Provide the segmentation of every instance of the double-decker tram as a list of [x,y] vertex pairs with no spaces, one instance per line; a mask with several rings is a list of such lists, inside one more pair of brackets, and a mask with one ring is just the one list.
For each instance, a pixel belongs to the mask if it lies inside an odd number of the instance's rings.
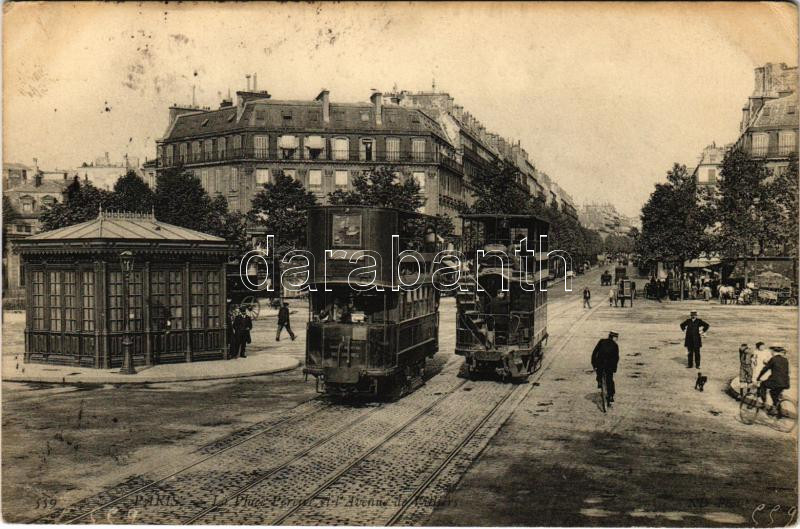
[[461,288],[457,295],[457,319],[456,354],[465,357],[465,367],[469,376],[485,373],[495,373],[505,379],[523,379],[541,367],[544,344],[547,338],[547,295],[546,288],[548,275],[547,236],[550,224],[533,216],[493,214],[471,214],[462,216],[462,230],[466,265],[460,277]]
[[432,217],[394,209],[363,206],[325,206],[309,209],[307,249],[313,257],[313,273],[308,282],[310,305],[304,373],[315,376],[318,391],[333,395],[366,395],[397,398],[421,385],[426,359],[438,351],[439,293],[432,284],[433,262],[437,248],[435,229]]

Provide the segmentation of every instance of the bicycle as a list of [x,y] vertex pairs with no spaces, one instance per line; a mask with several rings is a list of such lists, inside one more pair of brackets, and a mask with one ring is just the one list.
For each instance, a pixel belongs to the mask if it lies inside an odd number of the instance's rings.
[[[604,375],[600,380],[600,408],[604,414],[606,413],[608,408],[607,399],[608,392],[607,387],[607,383]],[[596,369],[586,371],[587,374],[596,374]]]
[[747,392],[742,396],[740,406],[740,419],[742,423],[749,425],[753,424],[759,419],[759,413],[763,419],[769,417],[765,423],[769,426],[779,431],[787,433],[793,431],[796,425],[797,419],[797,404],[791,399],[785,396],[781,393],[777,403],[773,403],[772,407],[767,408],[764,401],[762,401],[758,394],[758,384],[753,384],[747,388]]

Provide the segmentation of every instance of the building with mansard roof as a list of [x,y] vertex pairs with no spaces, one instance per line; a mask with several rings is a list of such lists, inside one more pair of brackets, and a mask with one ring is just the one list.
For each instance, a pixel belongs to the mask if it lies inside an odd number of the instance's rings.
[[[328,90],[323,89],[314,100],[276,100],[266,91],[250,88],[249,79],[247,90],[237,92],[235,105],[232,99],[223,100],[218,109],[173,106],[169,110],[169,125],[162,139],[157,142],[157,158],[144,164],[143,169],[150,182],[165,169],[181,166],[195,175],[210,194],[226,196],[231,210],[249,211],[254,195],[280,171],[300,182],[324,204],[330,192],[351,189],[354,176],[378,166],[390,167],[400,178],[415,178],[426,200],[421,212],[456,217],[459,211],[473,202],[472,179],[501,163],[515,168],[516,182],[521,189],[555,202],[569,214],[577,215],[572,198],[536,168],[519,142],[510,141],[488,130],[447,93],[395,91],[384,94],[374,90],[367,103],[344,103],[332,101]],[[455,223],[458,236],[461,223]]]
[[382,94],[374,91],[368,103],[340,103],[332,101],[328,90],[323,89],[313,101],[274,100],[267,91],[239,91],[236,104],[227,99],[216,109],[170,107],[170,123],[164,137],[157,142],[157,160],[145,165],[145,170],[159,172],[179,165],[192,172],[211,195],[220,194],[227,197],[230,209],[245,212],[249,210],[253,198],[265,182],[272,182],[278,170],[298,181],[324,202],[328,194],[338,189],[351,190],[353,178],[364,171],[379,166],[388,166],[402,178],[413,178],[419,183],[426,201],[421,211],[430,214],[453,214],[456,208],[466,204],[467,194],[463,183],[464,173],[453,148],[440,124],[423,110],[385,102]]
[[788,67],[785,63],[778,64],[768,63],[755,69],[755,80],[753,93],[744,107],[740,127],[740,135],[735,145],[749,153],[752,157],[764,159],[768,167],[775,172],[783,171],[791,158],[797,156],[798,148],[797,130],[800,123],[798,118],[797,99],[798,67]]

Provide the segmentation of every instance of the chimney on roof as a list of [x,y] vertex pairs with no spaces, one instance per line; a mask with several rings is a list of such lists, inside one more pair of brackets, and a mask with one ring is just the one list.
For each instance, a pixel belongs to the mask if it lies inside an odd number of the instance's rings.
[[326,89],[324,87],[315,99],[322,102],[323,110],[323,123],[330,123],[330,108],[329,91]]
[[250,74],[246,74],[246,89],[249,93],[251,91],[251,87],[250,82],[251,76]]
[[382,93],[378,91],[373,91],[370,97],[372,103],[374,108],[375,118],[375,125],[382,125]]
[[254,92],[257,91],[257,73],[254,73],[253,76],[253,90]]

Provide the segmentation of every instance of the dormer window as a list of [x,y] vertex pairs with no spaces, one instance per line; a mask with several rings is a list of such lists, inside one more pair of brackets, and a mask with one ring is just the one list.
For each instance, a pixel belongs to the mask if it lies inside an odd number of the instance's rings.
[[293,118],[291,111],[286,111],[286,110],[282,112],[282,118],[284,123],[287,123],[292,121],[292,116]]
[[265,110],[256,110],[255,115],[256,122],[257,121],[262,121],[262,122],[266,121],[266,114]]
[[369,120],[369,112],[367,111],[362,111],[360,114],[360,118],[362,122],[368,122]]

